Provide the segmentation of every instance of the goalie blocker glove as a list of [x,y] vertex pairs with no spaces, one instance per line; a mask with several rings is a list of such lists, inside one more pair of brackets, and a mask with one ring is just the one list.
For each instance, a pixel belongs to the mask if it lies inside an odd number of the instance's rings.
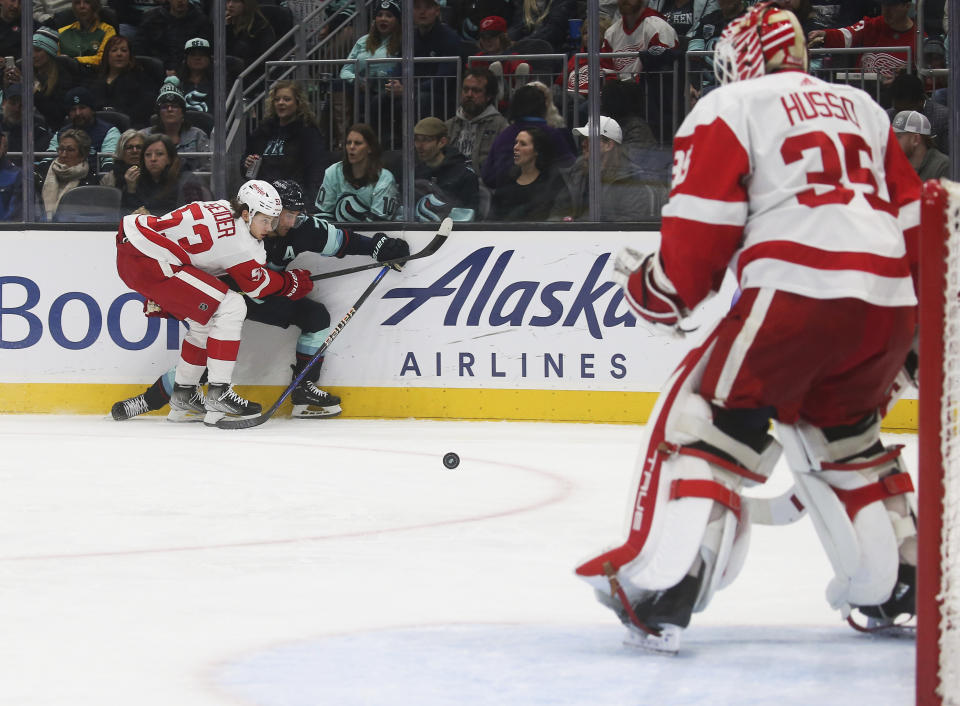
[[675,331],[679,330],[679,320],[690,313],[678,296],[675,289],[663,270],[657,252],[645,256],[630,248],[625,248],[618,254],[614,264],[613,281],[622,287],[627,302],[636,313],[648,322],[667,327]]

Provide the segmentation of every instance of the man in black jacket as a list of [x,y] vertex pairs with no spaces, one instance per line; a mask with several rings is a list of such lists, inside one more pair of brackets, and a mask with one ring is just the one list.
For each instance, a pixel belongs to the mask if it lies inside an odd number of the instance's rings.
[[466,158],[452,147],[448,147],[447,127],[443,121],[435,117],[427,117],[418,122],[414,129],[414,141],[417,158],[415,168],[416,221],[438,222],[448,215],[456,221],[473,221],[479,204],[479,182],[477,174],[468,166]]

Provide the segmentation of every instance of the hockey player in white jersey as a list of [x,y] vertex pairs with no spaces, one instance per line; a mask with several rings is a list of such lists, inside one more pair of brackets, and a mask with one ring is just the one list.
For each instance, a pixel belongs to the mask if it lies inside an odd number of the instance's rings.
[[[120,277],[129,287],[147,297],[145,307],[189,323],[189,331],[183,340],[170,407],[186,411],[197,409],[202,401],[204,423],[212,426],[225,415],[240,418],[259,415],[261,407],[235,393],[231,384],[246,308],[242,295],[229,289],[218,277],[228,274],[246,294],[256,298],[276,294],[295,300],[306,296],[313,287],[309,272],[303,269],[277,272],[265,267],[266,257],[262,239],[275,228],[282,210],[280,198],[272,184],[254,179],[242,185],[234,201],[193,202],[162,216],[130,215],[123,219],[117,237],[117,266]],[[210,377],[205,400],[199,385],[205,367]]]
[[[916,543],[911,484],[895,449],[885,448],[880,439],[878,411],[908,352],[915,329],[914,244],[918,228],[920,183],[898,145],[884,111],[865,92],[808,76],[804,35],[793,13],[763,2],[726,27],[716,48],[717,71],[723,85],[699,101],[675,134],[671,198],[663,210],[661,249],[646,256],[626,248],[615,260],[614,276],[637,315],[677,334],[688,312],[719,289],[727,267],[737,276],[742,295],[699,347],[686,356],[664,387],[647,427],[650,439],[637,461],[626,542],[580,565],[575,572],[593,586],[600,601],[614,610],[642,646],[674,652],[692,613],[705,609],[715,591],[732,582],[744,562],[752,516],[771,515],[770,508],[748,501],[742,489],[765,482],[783,449],[795,481],[795,510],[806,508],[836,574],[827,587],[827,600],[854,624],[887,625],[899,615],[913,613]],[[773,419],[780,442],[767,433]]]

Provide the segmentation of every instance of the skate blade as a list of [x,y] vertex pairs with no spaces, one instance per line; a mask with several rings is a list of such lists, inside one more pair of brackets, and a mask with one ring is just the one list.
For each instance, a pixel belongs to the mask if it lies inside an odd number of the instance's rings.
[[245,415],[229,415],[222,411],[216,410],[211,411],[207,411],[203,418],[203,422],[206,426],[217,427],[217,422],[223,419],[238,420],[259,417],[261,413],[257,413]]
[[319,407],[307,405],[293,405],[293,409],[291,415],[292,418],[327,418],[339,416],[342,412],[342,408],[338,405],[327,407]]
[[201,413],[193,410],[187,410],[171,409],[166,418],[168,422],[182,423],[199,422],[204,421],[205,413]]
[[658,654],[669,655],[676,655],[679,650],[682,628],[672,625],[665,625],[660,630],[661,634],[658,636],[650,635],[639,630],[628,626],[628,632],[623,642],[624,645],[630,647]]

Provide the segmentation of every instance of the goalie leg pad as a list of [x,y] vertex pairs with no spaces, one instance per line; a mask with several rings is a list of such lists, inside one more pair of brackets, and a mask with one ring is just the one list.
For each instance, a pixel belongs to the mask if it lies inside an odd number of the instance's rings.
[[611,595],[604,566],[608,561],[616,571],[623,590],[631,603],[649,599],[652,593],[672,588],[689,576],[701,576],[695,601],[696,611],[707,606],[714,591],[732,581],[742,564],[749,540],[748,522],[739,491],[746,483],[761,483],[770,475],[779,455],[779,445],[767,435],[736,438],[715,424],[715,411],[696,391],[711,349],[712,338],[699,349],[691,352],[671,377],[654,411],[647,448],[638,461],[626,543],[579,566],[576,572],[602,594]]
[[792,425],[778,425],[798,494],[806,506],[835,573],[827,589],[829,604],[848,615],[851,607],[881,604],[889,598],[896,584],[901,556],[909,563],[915,563],[915,525],[908,495],[914,488],[899,459],[899,448],[885,449],[879,439],[879,417],[875,415],[860,425],[822,430],[803,422]]

